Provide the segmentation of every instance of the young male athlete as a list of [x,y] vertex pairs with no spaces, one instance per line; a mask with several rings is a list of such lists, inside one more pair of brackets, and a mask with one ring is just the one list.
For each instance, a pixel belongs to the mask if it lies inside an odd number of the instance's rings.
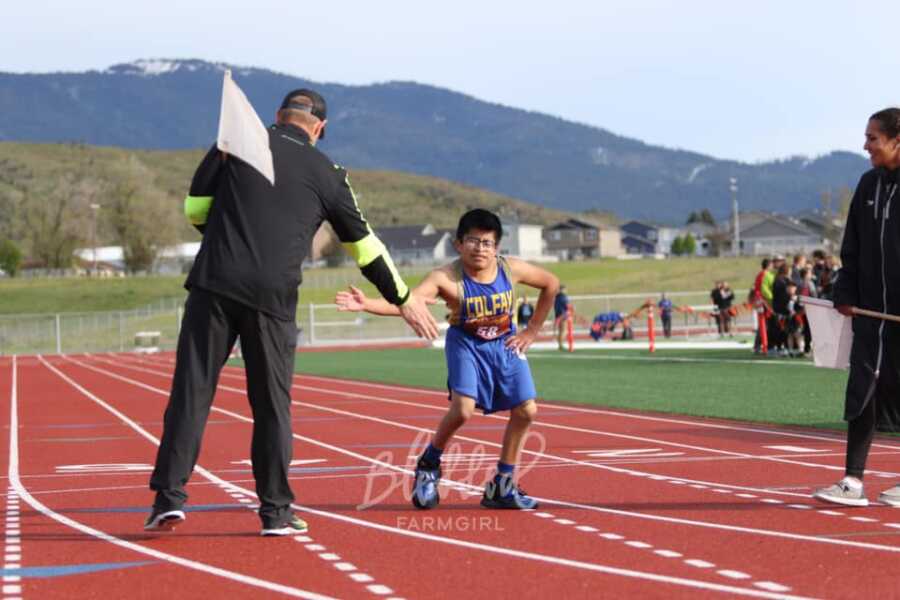
[[[499,218],[488,210],[474,209],[464,214],[459,222],[454,243],[460,257],[452,263],[431,271],[412,293],[427,301],[440,297],[446,302],[451,312],[445,347],[451,405],[431,442],[417,462],[412,498],[415,507],[427,509],[438,505],[441,455],[455,432],[470,418],[477,406],[486,414],[510,410],[496,475],[486,484],[481,504],[488,508],[535,509],[538,504],[515,484],[514,472],[528,429],[536,414],[536,391],[524,353],[534,341],[551,307],[559,287],[558,278],[545,270],[516,258],[499,256],[498,250],[503,231]],[[336,302],[342,311],[364,311],[381,315],[398,315],[397,308],[380,299],[369,299],[359,290],[352,287],[350,292],[338,292]],[[536,307],[527,327],[517,331],[511,317],[515,309],[514,286],[521,283],[540,290]]]

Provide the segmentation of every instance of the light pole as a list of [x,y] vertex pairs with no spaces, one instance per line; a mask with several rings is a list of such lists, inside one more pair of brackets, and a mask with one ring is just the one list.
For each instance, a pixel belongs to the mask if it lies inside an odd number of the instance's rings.
[[730,181],[730,189],[732,197],[733,227],[733,252],[734,256],[741,256],[740,239],[740,222],[739,218],[737,194],[738,189],[737,182],[737,178],[731,176]]
[[97,274],[97,218],[98,212],[101,206],[97,203],[91,203],[90,207],[92,211],[92,246],[93,264],[92,273],[95,277]]

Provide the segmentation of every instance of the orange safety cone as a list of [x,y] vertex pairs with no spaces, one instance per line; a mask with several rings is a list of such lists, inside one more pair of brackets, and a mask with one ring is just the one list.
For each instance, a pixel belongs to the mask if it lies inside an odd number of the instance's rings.
[[655,350],[655,339],[654,316],[654,308],[651,304],[648,308],[647,324],[648,330],[649,348],[649,352],[654,354]]

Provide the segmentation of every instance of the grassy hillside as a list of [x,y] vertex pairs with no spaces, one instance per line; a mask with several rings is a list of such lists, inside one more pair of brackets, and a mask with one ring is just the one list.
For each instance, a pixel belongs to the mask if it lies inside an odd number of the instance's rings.
[[[708,290],[716,279],[727,279],[735,289],[747,289],[759,266],[755,258],[720,258],[716,259],[683,259],[623,261],[608,259],[593,261],[549,264],[544,265],[568,285],[569,294],[596,294]],[[133,277],[117,279],[0,279],[0,314],[43,313],[123,310],[145,306],[164,298],[181,297],[184,293],[182,286],[184,277]],[[361,277],[357,268],[347,267],[335,269],[311,269],[304,272],[304,284],[301,288],[300,303],[331,303],[336,289],[342,289],[349,283],[360,283]],[[424,270],[404,271],[404,276],[411,285],[420,280]],[[365,288],[374,294],[374,289],[366,283]]]
[[[174,214],[180,215],[182,202],[194,170],[203,154],[203,149],[184,151],[152,151],[90,146],[81,144],[41,144],[0,142],[0,207],[7,212],[28,210],[28,203],[41,202],[49,190],[70,184],[73,179],[86,177],[107,183],[105,190],[113,189],[125,179],[139,177],[142,184],[170,206]],[[436,178],[383,171],[351,171],[351,179],[366,217],[374,227],[431,223],[438,227],[453,227],[460,214],[468,208],[481,207],[503,214],[515,214],[525,222],[549,225],[572,215],[476,188]],[[9,237],[17,241],[27,240],[20,221],[7,221],[0,217],[0,238]],[[177,238],[186,241],[198,239],[197,234],[179,216]],[[110,228],[104,227],[102,208],[99,235],[99,244],[115,244]],[[105,201],[102,196],[90,199],[103,206]],[[28,197],[23,197],[22,190],[30,190]],[[89,238],[89,231],[84,231],[84,242]]]

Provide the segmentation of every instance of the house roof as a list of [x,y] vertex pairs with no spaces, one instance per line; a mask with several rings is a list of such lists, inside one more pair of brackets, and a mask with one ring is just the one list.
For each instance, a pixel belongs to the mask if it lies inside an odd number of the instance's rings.
[[768,215],[763,218],[756,220],[745,226],[742,215],[741,220],[741,237],[745,239],[754,238],[797,236],[809,237],[817,235],[812,231],[801,223],[779,215]]
[[579,229],[598,230],[597,226],[587,222],[572,218],[571,218],[563,222],[558,223],[546,228],[548,230],[562,230]]
[[391,227],[381,227],[376,230],[377,235],[389,250],[398,251],[427,248],[432,250],[446,235],[454,235],[448,230],[438,230],[429,224],[420,225]]

